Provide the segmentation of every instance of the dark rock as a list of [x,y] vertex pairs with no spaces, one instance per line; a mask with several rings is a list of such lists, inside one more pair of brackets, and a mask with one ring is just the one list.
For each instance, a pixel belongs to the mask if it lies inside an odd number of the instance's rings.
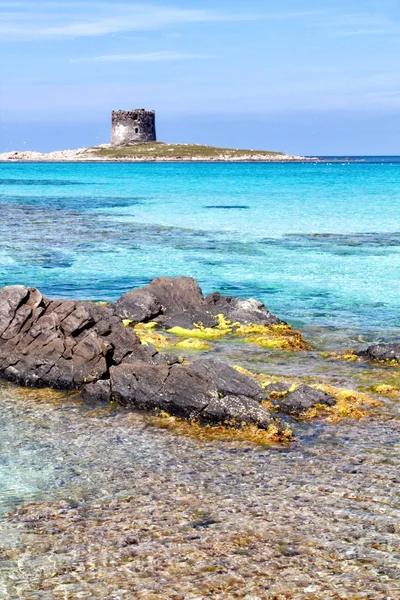
[[287,394],[284,399],[279,400],[279,407],[281,411],[290,414],[300,414],[318,404],[324,404],[322,405],[332,406],[336,404],[336,400],[331,396],[322,391],[318,390],[306,385],[301,385],[294,390],[294,391]]
[[243,424],[255,425],[262,429],[266,429],[275,422],[268,410],[264,408],[255,400],[242,396],[238,396],[228,395],[228,396],[216,398],[210,402],[202,412],[198,415],[200,422],[207,423],[224,423],[239,426]]
[[205,303],[210,313],[215,315],[222,314],[232,322],[239,322],[243,324],[271,325],[283,323],[283,322],[270,313],[262,303],[252,298],[246,299],[241,299],[234,297],[227,297],[217,293],[209,294],[205,299]]
[[[204,423],[254,424],[261,428],[267,428],[273,421],[271,414],[258,403],[266,396],[257,382],[221,362],[213,360],[198,360],[188,367],[179,357],[158,354],[153,346],[142,344],[132,328],[125,328],[117,311],[123,310],[121,301],[120,309],[88,302],[52,300],[43,297],[37,289],[13,286],[0,290],[0,373],[3,377],[27,386],[48,386],[58,389],[80,389],[84,400],[90,402],[116,400],[122,404],[145,410],[162,410],[185,419],[198,418]],[[199,322],[203,312],[212,320],[202,324],[215,324],[216,320],[206,309],[200,288],[195,280],[182,277],[177,279],[160,278],[148,285],[146,294],[133,292],[129,297],[130,306],[147,312],[145,318],[153,315],[160,308],[171,316],[181,311],[185,324],[194,319]]]
[[195,279],[187,277],[181,276],[176,278],[160,277],[154,280],[148,285],[141,289],[149,292],[159,301],[163,309],[163,313],[171,314],[175,314],[181,311],[192,309],[196,309],[203,301],[203,296],[198,283]]
[[132,320],[135,324],[141,322],[146,322],[152,319],[161,313],[162,309],[161,303],[154,294],[143,288],[139,288],[130,291],[123,295],[115,304],[115,313],[122,319],[127,319]]
[[132,329],[125,328],[121,320],[115,316],[113,308],[86,302],[62,301],[50,301],[44,298],[37,289],[14,286],[0,290],[0,316],[2,324],[2,335],[0,335],[0,371],[4,377],[27,386],[50,386],[57,389],[66,389],[79,388],[84,384],[107,378],[110,366],[118,364],[123,360],[153,362],[153,355],[140,341]]
[[262,303],[254,299],[245,299],[233,298],[214,293],[204,298],[198,283],[195,279],[187,277],[178,277],[174,278],[160,277],[144,287],[130,291],[119,299],[115,305],[115,312],[119,317],[129,319],[135,322],[153,320],[167,329],[178,326],[188,329],[201,324],[205,327],[215,327],[218,323],[217,315],[222,314],[227,320],[244,324],[270,325],[283,323],[279,319],[270,313]]
[[268,385],[264,388],[265,393],[269,396],[270,394],[274,392],[281,393],[287,392],[291,388],[291,384],[283,382],[276,382]]
[[166,329],[170,329],[174,327],[181,327],[187,329],[193,329],[195,325],[201,325],[208,328],[212,328],[218,325],[218,318],[205,310],[204,308],[192,309],[186,310],[170,315],[160,315],[154,319],[159,324]]
[[212,359],[199,359],[191,363],[191,369],[208,379],[213,381],[216,386],[219,393],[225,395],[245,396],[261,402],[260,401],[266,398],[266,395],[262,388],[255,380],[248,376],[243,374],[226,364],[220,361]]
[[[206,424],[226,423],[231,425],[252,424],[264,429],[268,428],[274,421],[269,412],[259,405],[259,401],[242,395],[238,396],[231,394],[222,397],[218,387],[223,388],[228,386],[221,374],[226,374],[223,364],[216,368],[211,377],[204,373],[202,368],[176,364],[171,366],[163,365],[146,365],[142,363],[135,364],[122,364],[110,369],[112,398],[121,404],[131,406],[143,410],[161,409],[172,415],[189,419],[198,418],[201,423]],[[260,396],[260,390],[253,388],[251,379],[247,389],[256,396]],[[239,384],[244,388],[246,383],[242,380],[238,379]],[[216,375],[218,370],[220,377]]]
[[2,337],[14,319],[18,309],[27,297],[29,293],[28,289],[22,286],[7,286],[0,290],[0,334]]
[[110,371],[112,398],[123,405],[130,405],[142,410],[151,410],[158,409],[163,410],[173,415],[188,418],[193,418],[215,398],[219,395],[215,386],[189,368],[179,364],[170,366],[164,365],[149,365],[142,363],[124,364],[112,367]]
[[400,362],[400,344],[396,343],[389,343],[387,344],[384,343],[380,344],[375,344],[370,346],[365,350],[358,352],[358,356],[365,358],[369,360],[383,361],[388,362],[393,361]]
[[97,402],[108,403],[111,398],[111,383],[109,379],[105,380],[99,380],[93,383],[90,383],[83,386],[81,392],[81,398],[85,401],[89,403],[99,403]]

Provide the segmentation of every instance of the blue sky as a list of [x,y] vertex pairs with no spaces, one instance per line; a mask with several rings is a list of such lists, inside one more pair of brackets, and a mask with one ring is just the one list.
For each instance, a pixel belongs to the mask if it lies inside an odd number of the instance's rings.
[[275,149],[305,154],[400,154],[400,2],[396,0],[162,0],[152,3],[121,0],[0,0],[1,88],[0,98],[1,118],[0,150],[25,148],[41,150],[85,146],[109,141],[111,109],[145,107],[157,110],[158,136],[160,140],[206,143],[229,146]]

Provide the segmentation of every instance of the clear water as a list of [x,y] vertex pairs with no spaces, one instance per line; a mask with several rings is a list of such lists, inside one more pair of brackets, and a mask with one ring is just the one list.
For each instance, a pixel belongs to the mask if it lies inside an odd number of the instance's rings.
[[273,312],[299,326],[328,326],[380,337],[398,332],[400,325],[400,217],[400,160],[395,157],[368,159],[360,157],[353,163],[340,158],[321,163],[276,164],[39,164],[1,164],[0,285],[20,283],[36,286],[49,295],[56,296],[114,300],[128,289],[146,283],[156,276],[184,274],[198,278],[205,292],[216,290],[245,297],[252,296],[263,300]]
[[[320,421],[295,427],[296,443],[289,449],[260,449],[235,443],[200,443],[165,430],[149,428],[145,415],[84,406],[74,394],[19,389],[3,382],[0,386],[0,599],[72,597],[147,598],[150,592],[162,597],[190,594],[208,579],[226,576],[214,570],[214,556],[224,556],[224,569],[244,578],[246,593],[263,598],[266,590],[295,599],[352,597],[357,592],[376,599],[397,598],[399,533],[397,495],[400,410],[397,399],[385,399],[379,415],[334,426]],[[358,158],[353,162],[331,156],[325,163],[267,164],[0,164],[0,286],[19,283],[36,286],[50,296],[114,300],[131,287],[141,285],[160,275],[190,275],[198,278],[205,293],[215,290],[263,300],[272,311],[303,329],[314,348],[310,353],[270,353],[250,344],[219,343],[215,351],[231,362],[284,377],[290,374],[351,388],[365,387],[384,381],[400,386],[399,372],[392,367],[328,360],[319,356],[318,349],[353,347],[361,339],[398,339],[400,328],[400,158]],[[140,543],[127,571],[121,538],[138,527]],[[209,529],[186,532],[201,511],[217,520]],[[255,555],[233,545],[232,534],[248,543]],[[265,585],[265,561],[269,563],[269,589]],[[141,555],[155,560],[152,570]],[[127,581],[138,587],[126,591]],[[204,541],[204,555],[196,556]],[[271,554],[258,556],[260,548]]]

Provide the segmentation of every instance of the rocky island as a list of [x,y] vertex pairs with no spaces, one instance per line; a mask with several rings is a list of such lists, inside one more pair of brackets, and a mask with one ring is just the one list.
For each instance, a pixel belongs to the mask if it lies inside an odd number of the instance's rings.
[[106,161],[129,162],[169,162],[173,161],[198,162],[208,161],[217,162],[245,162],[249,161],[264,162],[299,161],[305,158],[274,151],[223,148],[206,145],[181,143],[170,144],[157,141],[155,118],[155,110],[134,109],[132,110],[116,110],[111,113],[111,143],[73,150],[64,150],[46,153],[27,151],[11,151],[0,154],[0,161],[39,162],[91,162]]
[[0,161],[35,162],[178,162],[287,162],[310,160],[300,156],[290,155],[280,152],[257,150],[222,148],[198,144],[171,144],[159,142],[145,142],[117,146],[106,144],[73,150],[63,150],[45,153],[30,151],[13,151],[0,154]]

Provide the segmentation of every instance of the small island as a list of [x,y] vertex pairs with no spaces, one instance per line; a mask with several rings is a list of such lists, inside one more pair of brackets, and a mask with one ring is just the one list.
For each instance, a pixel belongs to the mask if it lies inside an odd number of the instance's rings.
[[128,111],[112,111],[111,126],[111,144],[105,144],[73,150],[63,150],[46,153],[30,151],[13,151],[0,154],[0,161],[37,162],[90,162],[105,161],[128,162],[204,162],[281,162],[310,160],[300,156],[290,155],[279,151],[225,148],[199,144],[183,143],[165,143],[157,141],[155,123],[155,111],[150,111],[143,109],[135,109]]
[[46,153],[30,151],[14,151],[0,154],[0,161],[37,162],[153,162],[292,162],[310,160],[300,156],[290,155],[275,151],[222,148],[198,144],[171,144],[160,142],[146,142],[117,146],[109,144],[73,150],[63,150]]

